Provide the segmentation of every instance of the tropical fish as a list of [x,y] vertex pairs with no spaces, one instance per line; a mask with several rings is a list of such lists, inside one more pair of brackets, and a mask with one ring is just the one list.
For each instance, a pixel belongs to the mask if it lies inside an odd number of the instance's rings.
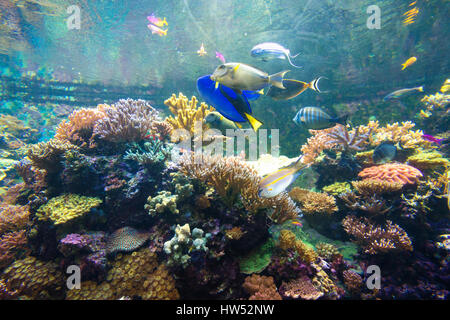
[[216,111],[212,111],[214,112],[211,112],[205,117],[204,122],[211,128],[218,129],[222,131],[224,131],[227,129],[237,129],[242,127],[241,125],[234,122],[226,118],[218,112]]
[[302,172],[302,170],[308,165],[301,163],[302,156],[294,163],[282,168],[268,175],[261,180],[259,184],[259,188],[258,195],[263,198],[270,198],[275,196],[282,192],[291,185]]
[[148,27],[152,32],[152,34],[157,34],[161,36],[166,35],[168,30],[164,30],[154,25],[150,24],[149,23]]
[[319,80],[324,77],[320,77],[308,83],[297,80],[291,79],[285,79],[281,82],[286,89],[280,89],[276,87],[271,86],[266,94],[274,100],[286,100],[291,99],[299,95],[309,88],[317,92],[321,92],[318,86]]
[[387,95],[383,98],[383,101],[386,101],[392,99],[397,99],[405,95],[412,93],[416,91],[423,92],[423,86],[419,86],[421,87],[408,88],[397,90]]
[[416,57],[412,57],[410,58],[402,64],[402,69],[400,70],[404,70],[405,69],[417,61],[417,58]]
[[217,51],[215,52],[216,54],[216,59],[217,57],[220,61],[221,60],[222,63],[226,63],[226,61],[222,53],[221,53]]
[[302,227],[302,223],[300,221],[296,220],[295,220],[290,223],[296,226],[301,227]]
[[420,118],[428,118],[433,114],[430,111],[420,110],[419,115]]
[[321,109],[317,107],[305,107],[301,108],[293,119],[294,122],[299,125],[302,125],[309,129],[319,130],[332,127],[339,123],[345,125],[348,117],[348,115],[343,116],[334,118],[332,117]]
[[436,143],[436,144],[440,145],[448,139],[445,139],[437,138],[431,135],[425,134],[424,135],[423,133],[422,138],[428,141]]
[[290,50],[285,48],[277,43],[270,42],[266,42],[257,45],[252,48],[251,52],[251,56],[259,59],[263,61],[267,61],[273,59],[287,59],[290,64],[291,65],[296,68],[302,68],[301,66],[297,66],[292,63],[291,59],[296,57],[300,54],[293,56],[290,55]]
[[211,80],[209,75],[201,77],[197,81],[197,88],[204,101],[211,105],[222,115],[226,118],[234,122],[249,122],[255,132],[263,123],[252,116],[252,111],[249,102],[248,103],[249,97],[255,100],[255,93],[245,91],[241,94],[239,94],[232,89],[220,84],[218,84]]
[[202,43],[200,48],[197,52],[197,53],[199,56],[203,56],[207,55],[207,53],[204,47],[204,44]]
[[164,17],[163,21],[161,18],[158,17],[157,18],[153,12],[150,16],[147,16],[148,21],[152,24],[158,27],[168,26],[168,24],[165,17]]
[[[405,20],[404,18],[403,24],[407,25],[411,24],[415,22],[415,18],[418,14],[419,13],[419,9],[417,7],[413,7],[415,8],[409,10],[402,15],[406,16]],[[414,2],[409,5],[410,6],[412,6],[416,3]]]
[[396,157],[397,153],[397,149],[395,145],[391,142],[384,142],[377,146],[373,152],[372,158],[374,162],[374,163],[378,164],[385,163],[391,161]]
[[227,87],[234,89],[239,93],[245,90],[250,91],[258,91],[270,85],[272,85],[285,90],[285,88],[282,83],[283,77],[288,71],[284,71],[271,75],[269,75],[265,72],[244,63],[226,63],[226,64],[219,65],[211,76],[211,80],[216,81]]

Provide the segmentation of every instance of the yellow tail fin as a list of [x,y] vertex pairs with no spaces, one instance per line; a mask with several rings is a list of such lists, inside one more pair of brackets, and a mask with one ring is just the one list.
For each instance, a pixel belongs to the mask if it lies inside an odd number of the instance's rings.
[[248,121],[255,132],[257,132],[257,131],[263,124],[262,122],[256,119],[250,115],[246,113],[244,113],[247,118]]

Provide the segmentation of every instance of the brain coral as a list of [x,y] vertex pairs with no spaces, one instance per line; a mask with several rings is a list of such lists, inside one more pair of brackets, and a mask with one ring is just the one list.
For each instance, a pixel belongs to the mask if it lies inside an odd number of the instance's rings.
[[388,163],[390,164],[385,164],[366,168],[359,173],[358,176],[364,179],[379,180],[398,183],[405,184],[415,184],[423,174],[417,169],[411,166],[403,164],[395,163]]
[[106,250],[108,253],[112,253],[120,251],[132,251],[138,248],[144,244],[149,238],[150,234],[144,232],[140,232],[130,227],[123,227],[123,228],[116,230],[108,239],[106,246]]

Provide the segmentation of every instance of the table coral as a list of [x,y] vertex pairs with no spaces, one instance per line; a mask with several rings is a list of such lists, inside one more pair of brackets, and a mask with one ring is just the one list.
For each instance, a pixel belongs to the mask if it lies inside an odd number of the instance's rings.
[[71,290],[67,292],[66,300],[116,300],[125,297],[136,298],[146,300],[174,300],[179,299],[179,294],[175,286],[175,281],[164,265],[158,265],[157,256],[147,248],[145,248],[127,255],[118,254],[112,264],[112,268],[109,270],[105,281],[99,284],[91,281],[82,282],[80,290]]
[[325,193],[312,192],[308,190],[295,187],[289,193],[290,197],[295,201],[301,204],[301,209],[303,213],[308,214],[318,214],[320,213],[331,214],[338,211],[338,209],[336,205],[336,201],[334,197]]
[[385,164],[366,168],[359,173],[358,176],[364,179],[377,180],[385,181],[404,184],[414,184],[418,182],[419,178],[423,176],[421,172],[417,169],[411,166],[405,164],[395,163],[388,163],[390,164]]
[[123,227],[113,232],[108,238],[106,245],[106,253],[113,253],[123,251],[133,251],[142,246],[149,238],[150,234],[146,232],[140,232],[134,228],[128,227]]
[[24,259],[15,261],[9,267],[5,269],[1,277],[6,280],[6,285],[9,291],[17,291],[20,296],[26,296],[33,299],[43,299],[60,298],[61,293],[66,284],[63,274],[60,272],[57,264],[53,262],[44,262],[30,256]]
[[104,109],[105,116],[98,120],[94,129],[94,134],[100,138],[112,142],[135,142],[143,140],[152,129],[155,121],[160,121],[157,110],[153,108],[150,104],[143,100],[122,99],[111,106],[106,106]]
[[450,163],[448,159],[444,158],[439,152],[435,151],[429,152],[419,152],[407,158],[407,163],[417,168],[424,170],[433,170],[442,167],[447,167]]
[[82,196],[75,194],[66,194],[50,199],[47,204],[40,207],[35,215],[41,220],[46,220],[50,219],[56,225],[63,224],[73,219],[80,217],[89,212],[93,208],[98,206],[103,202],[98,198]]
[[278,292],[272,277],[262,276],[257,275],[256,273],[251,276],[246,277],[244,282],[243,287],[250,295],[249,300],[282,300]]
[[316,300],[323,296],[323,292],[321,292],[315,288],[311,281],[307,276],[303,276],[303,277],[289,281],[290,282],[283,282],[280,288],[280,293],[284,296],[290,298],[296,299],[300,298],[304,300]]
[[[196,121],[200,124],[199,128],[201,128],[203,133],[208,129],[204,121],[205,117],[215,109],[202,102],[199,107],[197,105],[198,99],[193,95],[190,101],[180,92],[177,99],[175,93],[168,99],[163,102],[168,107],[173,115],[165,119],[171,125],[173,130],[183,129],[190,133],[190,137],[194,136],[196,128]],[[181,137],[172,136],[173,143],[179,141]]]
[[357,218],[353,216],[348,216],[343,219],[342,224],[345,231],[355,239],[356,243],[362,247],[365,253],[372,254],[393,251],[412,251],[412,244],[406,232],[402,228],[388,220],[387,219],[384,227],[374,225],[368,218]]

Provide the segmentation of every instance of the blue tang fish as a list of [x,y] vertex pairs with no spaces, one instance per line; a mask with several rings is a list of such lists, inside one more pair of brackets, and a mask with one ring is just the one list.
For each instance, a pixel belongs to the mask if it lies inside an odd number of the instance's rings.
[[244,122],[249,122],[255,133],[262,124],[263,123],[252,116],[252,111],[248,100],[256,100],[261,94],[249,91],[245,91],[241,94],[236,93],[233,89],[229,88],[210,79],[210,74],[199,78],[197,81],[197,88],[204,101],[211,105],[221,114],[226,118],[237,123]]

